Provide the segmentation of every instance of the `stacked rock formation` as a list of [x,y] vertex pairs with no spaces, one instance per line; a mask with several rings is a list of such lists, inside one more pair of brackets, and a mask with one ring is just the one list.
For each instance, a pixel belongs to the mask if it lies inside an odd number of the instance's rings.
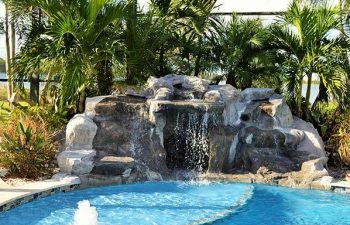
[[262,168],[281,174],[306,170],[306,163],[317,162],[317,170],[324,171],[313,178],[310,183],[329,174],[324,173],[327,160],[322,140],[312,125],[294,116],[282,96],[267,88],[259,89],[251,88],[239,91],[230,85],[210,85],[208,81],[195,77],[180,75],[168,75],[159,79],[150,78],[145,88],[135,89],[117,90],[114,95],[91,98],[87,100],[85,113],[77,115],[68,123],[66,135],[66,149],[58,157],[59,166],[63,172],[93,179],[97,178],[106,180],[132,182],[142,180],[152,180],[170,176],[174,170],[193,170],[204,173],[240,173],[245,172],[258,173]]

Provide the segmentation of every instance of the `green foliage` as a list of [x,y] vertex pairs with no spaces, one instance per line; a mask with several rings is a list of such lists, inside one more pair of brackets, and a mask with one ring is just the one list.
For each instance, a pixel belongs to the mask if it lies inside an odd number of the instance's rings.
[[[329,116],[333,103],[323,103],[334,99],[342,110],[349,105],[349,65],[348,52],[349,46],[346,35],[342,34],[337,38],[328,38],[329,30],[343,30],[340,8],[322,3],[310,4],[305,1],[295,0],[277,22],[266,28],[260,19],[252,19],[240,18],[234,14],[229,22],[225,22],[212,12],[218,7],[216,0],[152,0],[148,12],[139,9],[136,0],[113,1],[109,0],[80,0],[74,1],[48,0],[9,0],[11,13],[20,21],[21,50],[17,55],[14,76],[20,81],[31,78],[32,74],[45,74],[46,79],[58,81],[58,83],[47,83],[41,96],[45,98],[43,102],[50,102],[56,105],[56,111],[64,109],[64,105],[73,105],[85,96],[109,94],[112,84],[121,80],[128,84],[139,85],[143,83],[151,76],[159,77],[171,73],[192,75],[210,78],[217,84],[225,75],[229,84],[241,89],[249,87],[273,87],[277,92],[285,95],[294,113],[315,124],[320,123],[327,128],[318,127],[322,134],[331,127]],[[311,78],[316,72],[320,78],[319,95],[315,104],[310,104]],[[306,99],[302,95],[302,84],[306,77],[308,89]]]
[[260,19],[246,19],[238,18],[234,13],[231,20],[225,28],[223,35],[221,39],[223,52],[222,58],[223,62],[222,69],[227,72],[227,83],[239,88],[244,89],[252,86],[254,80],[258,80],[258,78],[264,74],[269,73],[270,69],[274,66],[274,56],[273,52],[270,52],[265,49],[267,38],[267,33]]
[[0,83],[0,101],[6,101],[7,99],[7,91],[6,86]]
[[9,103],[4,101],[0,101],[0,126],[5,126],[6,123],[10,115],[10,112]]
[[312,119],[315,126],[318,129],[319,133],[324,140],[328,140],[330,133],[331,135],[331,130],[337,122],[338,121],[337,116],[339,113],[339,104],[335,102],[329,102],[331,103],[323,102],[317,102],[312,109]]
[[[24,12],[28,12],[28,9],[36,8],[41,10],[45,19],[41,22],[44,29],[32,30],[36,27],[35,25],[28,35],[22,50],[17,57],[16,70],[16,75],[20,77],[43,73],[47,74],[46,79],[55,79],[59,81],[59,85],[58,90],[60,94],[60,104],[72,103],[78,98],[80,94],[93,85],[96,81],[97,74],[104,71],[97,71],[100,61],[111,60],[113,63],[114,55],[114,49],[120,48],[119,43],[110,39],[111,26],[112,24],[116,27],[121,26],[122,15],[124,8],[124,3],[116,3],[110,0],[103,0],[97,1],[91,0],[65,1],[55,0],[51,1],[41,0],[19,0],[14,1],[10,1],[11,11],[16,15]],[[30,10],[28,17],[33,16]]]
[[174,18],[175,30],[180,39],[178,50],[179,53],[175,59],[181,63],[178,64],[186,66],[179,68],[186,74],[190,74],[196,76],[203,75],[204,72],[210,72],[219,68],[214,62],[219,60],[215,58],[215,52],[219,46],[219,38],[222,27],[222,22],[220,18],[211,13],[217,8],[217,0],[198,0],[194,1],[190,0],[185,1],[173,1],[171,15]]
[[337,118],[337,123],[334,127],[332,131],[332,135],[327,143],[327,144],[332,151],[339,154],[342,163],[343,163],[348,166],[350,166],[350,110],[348,110],[342,114],[338,117]]
[[[0,72],[5,73],[6,71],[6,64],[4,59],[2,58],[0,58]],[[1,31],[1,26],[0,29]]]
[[56,153],[55,146],[52,138],[53,138],[49,131],[49,125],[38,117],[21,113],[19,114],[13,114],[9,122],[6,127],[0,131],[0,165],[10,170],[10,175],[23,178],[35,179],[39,177],[50,175],[54,169],[54,165],[53,161]]
[[[299,115],[301,115],[302,107],[302,83],[305,76],[308,79],[307,90],[305,102],[309,105],[311,92],[312,74],[317,73],[321,78],[321,85],[320,92],[318,100],[328,101],[331,93],[339,102],[345,99],[343,93],[347,93],[347,74],[348,60],[346,54],[342,53],[344,49],[344,41],[341,37],[331,39],[327,36],[331,30],[340,30],[341,24],[341,20],[339,8],[331,6],[327,3],[315,5],[309,4],[302,1],[294,0],[287,11],[282,17],[280,22],[272,25],[269,29],[275,48],[277,48],[282,59],[279,63],[279,69],[281,72],[281,79],[284,85],[284,92],[288,95],[289,99],[295,100]],[[341,51],[336,61],[333,57],[337,49]]]

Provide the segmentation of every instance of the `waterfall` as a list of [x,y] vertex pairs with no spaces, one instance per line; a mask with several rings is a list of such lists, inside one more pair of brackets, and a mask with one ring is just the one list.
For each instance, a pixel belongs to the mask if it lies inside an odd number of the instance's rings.
[[91,206],[89,201],[87,200],[82,201],[78,202],[78,208],[75,213],[74,217],[74,221],[73,225],[96,225],[98,224],[97,217],[98,219],[98,214],[96,208],[96,207]]
[[204,113],[195,112],[193,113],[187,113],[177,112],[176,121],[176,125],[174,129],[175,151],[179,153],[184,155],[183,167],[186,169],[193,169],[197,171],[201,172],[206,170],[208,166],[209,152],[208,136],[209,120],[209,115],[207,107]]

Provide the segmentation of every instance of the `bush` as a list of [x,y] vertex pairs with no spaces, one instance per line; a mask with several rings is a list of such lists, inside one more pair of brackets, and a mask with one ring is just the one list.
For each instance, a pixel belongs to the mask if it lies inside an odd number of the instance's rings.
[[337,118],[337,124],[334,128],[332,134],[333,132],[333,134],[327,143],[328,146],[331,146],[331,148],[337,150],[341,159],[341,160],[345,165],[350,166],[350,110],[347,111]]
[[338,103],[334,102],[315,102],[315,103],[311,111],[311,113],[312,121],[311,121],[318,130],[323,140],[325,140],[329,139],[332,133],[331,132],[333,128],[337,123],[339,120],[340,109]]
[[[66,124],[67,124],[67,116],[69,108],[63,108],[56,112],[53,106],[47,105],[45,107],[39,106],[31,106],[18,108],[18,110],[15,110],[11,113],[16,117],[21,114],[25,114],[29,115],[46,124],[47,124],[47,128],[51,133],[55,133],[60,129]],[[18,114],[17,116],[15,115]]]
[[15,110],[12,114],[6,128],[0,131],[0,165],[10,170],[10,176],[14,176],[24,178],[34,179],[48,175],[51,175],[55,166],[53,162],[56,152],[56,147],[53,138],[54,134],[50,128],[50,124],[48,123],[38,115],[33,115],[23,112]]
[[0,101],[6,101],[7,99],[7,89],[5,85],[1,83],[0,84]]

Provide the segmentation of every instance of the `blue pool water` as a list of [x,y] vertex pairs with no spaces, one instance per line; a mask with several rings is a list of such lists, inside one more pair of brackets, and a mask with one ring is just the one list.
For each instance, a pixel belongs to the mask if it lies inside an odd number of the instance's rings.
[[253,224],[270,225],[268,224],[303,225],[350,224],[350,196],[333,194],[327,192],[303,190],[299,190],[277,187],[243,184],[220,183],[169,182],[151,183],[114,186],[89,189],[60,194],[35,201],[5,213],[0,213],[0,225],[73,225],[74,215],[79,201],[89,200],[92,206],[97,208],[99,225],[116,225],[120,224],[151,225],[157,224],[162,225],[184,225],[197,224],[230,225]]

